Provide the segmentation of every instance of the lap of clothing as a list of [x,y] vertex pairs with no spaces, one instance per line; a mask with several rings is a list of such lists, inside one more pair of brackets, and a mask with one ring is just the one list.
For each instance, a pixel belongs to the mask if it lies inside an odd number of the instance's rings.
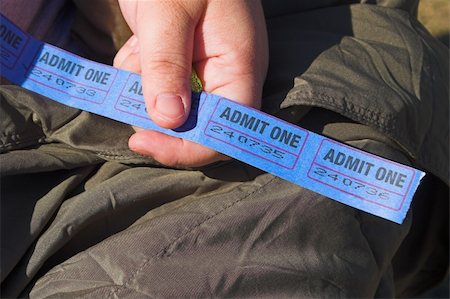
[[[170,297],[387,297],[416,295],[439,281],[448,269],[448,198],[448,187],[437,173],[426,176],[415,196],[411,210],[402,226],[354,209],[237,161],[220,162],[198,169],[171,169],[128,151],[127,140],[133,131],[129,126],[64,106],[16,87],[1,86],[1,148],[1,292],[4,297]],[[301,34],[307,46],[289,38],[289,32],[275,36],[281,23],[293,21],[279,17],[268,21],[272,58],[265,90],[264,110],[308,129],[376,154],[405,164],[416,165],[408,146],[395,138],[395,133],[387,132],[333,106],[311,100],[309,105],[304,97],[294,98],[299,86],[292,87],[292,80],[308,85],[308,92],[320,83],[314,82],[314,67],[323,60],[328,61],[327,53],[342,42],[341,33],[334,35],[322,27],[315,33],[306,28]],[[351,88],[345,85],[331,97]],[[333,12],[327,8],[325,15]]]

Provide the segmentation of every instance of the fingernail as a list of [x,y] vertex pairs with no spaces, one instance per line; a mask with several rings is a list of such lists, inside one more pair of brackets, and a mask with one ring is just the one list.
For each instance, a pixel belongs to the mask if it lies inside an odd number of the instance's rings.
[[176,119],[184,117],[185,112],[185,108],[182,100],[180,96],[172,94],[161,94],[156,97],[155,109],[162,115],[170,119]]

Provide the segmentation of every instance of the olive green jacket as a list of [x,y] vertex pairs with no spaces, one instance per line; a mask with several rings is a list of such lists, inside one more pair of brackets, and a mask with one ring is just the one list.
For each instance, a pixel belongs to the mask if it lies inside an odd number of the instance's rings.
[[[213,164],[199,169],[171,169],[130,151],[126,143],[133,130],[127,125],[67,107],[17,87],[0,86],[1,244],[1,297],[55,297],[121,298],[286,297],[376,297],[413,296],[435,285],[448,271],[449,96],[448,49],[431,36],[415,18],[417,1],[285,1],[282,5],[275,1],[263,1],[269,37],[270,65],[264,91],[263,110],[309,129],[378,155],[425,170],[427,174],[417,192],[405,222],[399,225],[354,209],[236,161]],[[129,33],[114,1],[66,1],[52,0],[53,10],[38,9],[47,13],[45,20],[31,22],[27,29],[38,37],[91,59],[108,63]]]

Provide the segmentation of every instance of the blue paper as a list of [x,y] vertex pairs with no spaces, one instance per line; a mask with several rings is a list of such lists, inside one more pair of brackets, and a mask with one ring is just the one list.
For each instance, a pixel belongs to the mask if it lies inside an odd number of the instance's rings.
[[340,202],[356,208],[401,224],[408,210],[414,194],[424,173],[415,169],[351,147],[314,133],[259,111],[222,97],[204,92],[193,94],[193,102],[189,118],[183,126],[174,130],[160,128],[149,119],[143,98],[141,79],[139,75],[87,60],[51,45],[40,42],[23,32],[3,16],[0,17],[0,32],[1,44],[0,61],[2,65],[1,75],[14,83],[58,102],[132,125],[159,131],[169,135],[186,139],[201,144]]

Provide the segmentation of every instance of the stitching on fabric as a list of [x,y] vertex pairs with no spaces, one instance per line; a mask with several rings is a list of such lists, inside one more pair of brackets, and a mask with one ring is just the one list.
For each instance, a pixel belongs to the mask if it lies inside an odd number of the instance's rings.
[[97,153],[100,157],[108,159],[128,160],[139,158],[141,158],[143,157],[130,155],[117,154],[113,154]]
[[[416,157],[415,150],[414,152],[414,147],[409,140],[402,138],[401,133],[394,134],[393,132],[396,131],[397,125],[396,126],[397,120],[395,117],[389,116],[384,117],[377,113],[373,111],[360,107],[356,105],[352,104],[353,106],[358,108],[362,110],[365,110],[377,116],[377,118],[383,121],[383,123],[378,122],[376,119],[369,118],[366,114],[362,114],[356,111],[351,111],[351,109],[347,109],[343,108],[344,112],[354,113],[362,119],[375,126],[375,127],[380,129],[382,133],[384,133],[396,141],[411,157]],[[330,103],[331,106],[338,109],[341,107],[333,103]],[[387,126],[384,122],[387,122],[391,125]],[[351,113],[349,116],[351,119]]]
[[[369,109],[361,106],[352,102],[345,102],[347,107],[342,107],[341,105],[335,104],[337,100],[333,97],[325,93],[316,91],[307,91],[299,90],[295,92],[304,96],[309,96],[309,93],[317,97],[326,102],[335,108],[339,108],[341,110],[350,112],[355,113],[360,117],[372,123],[385,129],[395,129],[395,118],[391,116],[387,115],[382,115],[378,112]],[[366,114],[369,113],[375,117],[370,117]],[[361,111],[367,112],[364,115]],[[386,125],[386,123],[390,123],[390,126]],[[380,119],[383,123],[378,122]],[[309,102],[304,104],[310,104]]]
[[171,242],[166,246],[155,254],[148,258],[144,260],[140,266],[136,270],[122,285],[118,287],[113,289],[111,293],[106,297],[110,299],[113,294],[117,294],[117,292],[126,288],[130,289],[129,285],[131,281],[135,280],[137,276],[145,267],[149,262],[158,256],[165,253],[171,247],[182,239],[190,234],[199,227],[220,214],[232,207],[236,204],[246,199],[274,181],[277,177],[272,177],[269,181],[245,196],[234,201],[230,203],[217,212],[209,216],[205,219],[201,221],[186,232]]
[[[364,111],[373,115],[379,120],[386,122],[392,122],[396,119],[393,117],[388,115],[384,116],[379,113],[359,105],[352,102],[344,102],[348,108],[342,107],[335,103],[338,101],[333,97],[323,92],[314,91],[308,92],[299,89],[298,93],[304,96],[309,96],[308,93],[310,93],[314,96],[316,96],[322,100],[332,105],[336,108],[340,108],[345,111],[351,108],[351,112],[355,112],[360,116],[369,120],[374,121],[366,115],[361,113],[360,111]],[[359,111],[355,110],[356,107]],[[387,127],[384,123],[383,126]]]
[[[338,101],[333,97],[325,93],[316,91],[311,91],[297,90],[296,93],[302,96],[301,97],[298,104],[321,107],[327,109],[332,108],[336,109],[334,112],[343,113],[348,117],[352,119],[356,116],[356,121],[365,121],[370,124],[379,129],[381,133],[385,134],[396,142],[408,155],[414,159],[417,159],[417,153],[413,144],[408,140],[402,137],[401,132],[393,133],[397,127],[397,119],[390,115],[383,116],[379,113],[352,103],[346,102],[346,107],[342,107],[334,102]],[[357,108],[377,116],[375,118],[371,118],[365,114],[364,114],[354,109]],[[323,103],[319,101],[311,101],[310,96],[316,97],[327,103]],[[389,122],[389,126],[385,124]]]
[[[358,121],[365,121],[377,128],[383,133],[394,140],[398,140],[398,144],[413,158],[417,156],[413,146],[409,140],[402,138],[401,133],[393,134],[397,127],[396,122],[396,118],[391,116],[383,116],[376,112],[348,102],[349,106],[345,107],[335,104],[336,100],[325,93],[314,91],[307,92],[299,90],[297,93],[307,97],[316,96],[327,103],[323,103],[316,101],[309,101],[307,102],[302,98],[298,104],[321,107],[326,109],[335,108],[338,112],[345,113],[345,116],[352,118],[356,116]],[[376,116],[375,118],[370,118],[367,114],[363,114],[353,108],[357,108],[363,111],[366,111]],[[383,121],[380,123],[377,119]],[[388,122],[389,126],[384,123]]]
[[107,159],[122,159],[127,160],[139,158],[140,158],[144,157],[138,154],[130,153],[132,154],[124,153],[129,151],[126,149],[123,150],[119,150],[103,151],[96,152],[96,154]]

